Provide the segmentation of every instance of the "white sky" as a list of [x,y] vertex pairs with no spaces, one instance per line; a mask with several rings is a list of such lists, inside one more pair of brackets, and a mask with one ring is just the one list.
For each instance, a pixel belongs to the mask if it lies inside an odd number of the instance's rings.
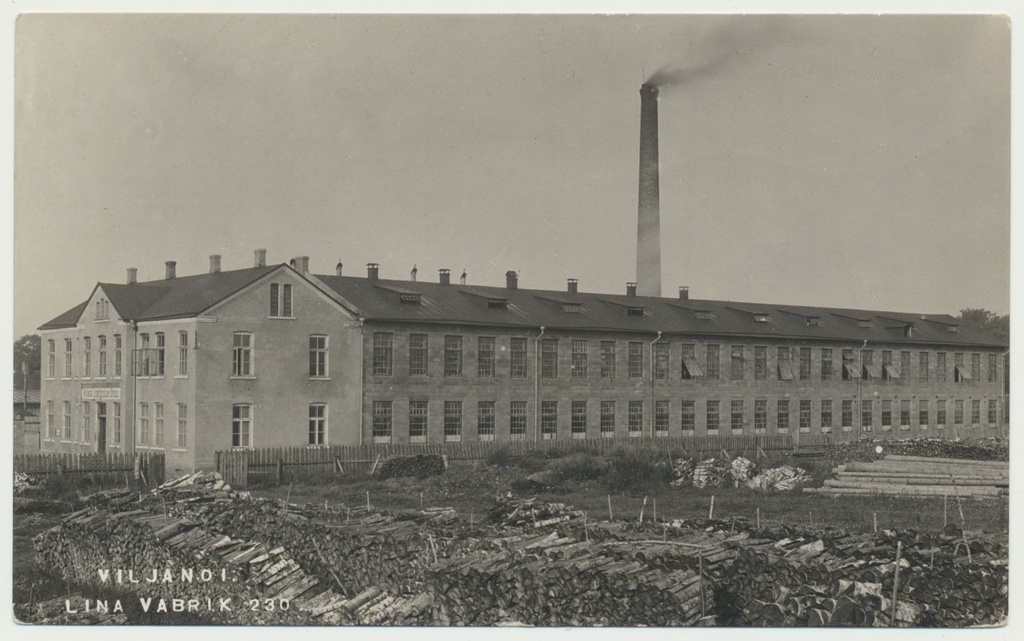
[[253,248],[264,247],[272,264],[309,254],[314,272],[331,274],[339,258],[350,275],[364,275],[366,262],[380,262],[383,278],[405,278],[415,262],[421,279],[436,280],[437,268],[466,269],[472,284],[502,285],[505,270],[518,270],[522,287],[562,289],[567,277],[579,278],[582,291],[620,292],[634,276],[640,83],[658,67],[679,77],[660,97],[663,295],[689,284],[692,297],[954,314],[966,306],[1009,312],[1009,30],[1006,18],[958,16],[628,16],[82,15],[36,14],[19,19],[16,46],[15,153],[15,335],[21,335],[85,299],[96,281],[124,282],[126,267],[138,267],[140,280],[163,278],[164,260],[177,260],[179,276],[208,270],[208,254],[222,253],[224,269],[251,266]]

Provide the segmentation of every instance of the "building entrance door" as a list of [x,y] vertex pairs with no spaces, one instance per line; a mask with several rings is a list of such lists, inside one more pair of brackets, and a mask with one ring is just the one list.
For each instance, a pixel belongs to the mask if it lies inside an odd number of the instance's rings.
[[97,402],[97,451],[102,454],[105,453],[106,445],[107,404],[102,402]]

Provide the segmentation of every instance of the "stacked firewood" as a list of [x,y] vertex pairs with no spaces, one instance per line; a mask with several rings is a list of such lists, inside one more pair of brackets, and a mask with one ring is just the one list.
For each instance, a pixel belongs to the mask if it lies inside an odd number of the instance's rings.
[[415,456],[391,458],[382,463],[375,473],[382,479],[406,477],[415,477],[421,479],[442,474],[446,468],[445,461],[441,455],[428,455],[420,454]]
[[585,518],[585,513],[570,506],[562,503],[550,503],[532,498],[528,500],[505,498],[500,500],[489,516],[489,521],[506,526],[522,526],[534,528],[546,527],[575,520]]

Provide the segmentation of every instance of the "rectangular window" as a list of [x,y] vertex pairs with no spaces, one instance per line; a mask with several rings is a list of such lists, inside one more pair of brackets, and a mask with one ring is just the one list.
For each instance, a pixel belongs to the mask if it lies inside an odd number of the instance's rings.
[[165,443],[164,436],[164,405],[161,403],[154,403],[154,419],[155,433],[153,443],[155,447],[163,448]]
[[58,438],[57,427],[56,429],[54,414],[54,401],[48,399],[46,406],[46,435],[47,439],[54,439]]
[[252,376],[254,371],[252,359],[253,337],[252,333],[236,332],[233,336],[232,376]]
[[426,442],[428,421],[428,401],[422,400],[413,400],[409,402],[409,433],[410,441],[414,443],[418,443]]
[[821,431],[826,433],[832,431],[833,423],[833,401],[829,399],[824,399],[820,401],[820,423]]
[[994,383],[998,381],[998,354],[988,354],[988,383]]
[[767,350],[767,346],[755,346],[754,361],[754,366],[755,380],[760,381],[764,381],[768,380],[768,373]]
[[657,380],[665,380],[669,378],[670,366],[670,344],[658,342],[653,344],[654,372],[654,378]]
[[995,399],[989,399],[987,402],[987,423],[989,427],[995,427],[998,423],[998,401]]
[[900,356],[900,372],[902,379],[906,382],[910,382],[912,374],[911,371],[911,351],[901,351]]
[[657,436],[667,436],[668,434],[670,416],[669,401],[665,400],[659,400],[655,402],[655,431]]
[[979,427],[981,423],[981,418],[980,399],[971,399],[971,425],[974,427]]
[[[176,448],[183,449],[187,447],[187,404],[177,404],[177,429]],[[115,413],[118,411],[117,404],[115,404]]]
[[292,318],[292,285],[272,283],[270,286],[270,317],[285,318]]
[[790,347],[786,346],[777,347],[777,370],[778,380],[785,380],[790,381],[794,379],[792,367],[792,351]]
[[911,422],[911,410],[910,399],[900,400],[900,430],[909,430]]
[[628,347],[628,365],[630,378],[643,378],[643,342],[629,342]]
[[588,372],[588,341],[584,340],[574,339],[571,342],[572,356],[571,378],[587,378]]
[[733,433],[742,433],[743,429],[743,410],[744,400],[731,400],[731,429]]
[[512,337],[510,341],[510,349],[511,353],[510,364],[510,378],[527,378],[527,339],[524,337]]
[[821,348],[820,353],[821,377],[821,381],[831,381],[833,377],[833,353],[832,348]]
[[615,352],[616,348],[616,341],[601,341],[601,379],[614,379],[616,374],[616,356]]
[[139,419],[137,441],[140,445],[148,446],[150,443],[150,425],[149,408],[148,403],[139,403]]
[[478,368],[477,376],[487,378],[494,377],[495,373],[495,351],[496,339],[493,337],[484,337],[482,336],[478,338],[477,360]]
[[479,440],[484,441],[494,440],[495,430],[495,401],[478,401],[478,434]]
[[754,424],[755,434],[765,434],[767,431],[767,425],[768,421],[767,417],[768,411],[768,402],[764,399],[756,399],[754,409]]
[[777,429],[778,433],[788,433],[790,421],[790,408],[788,400],[777,400]]
[[731,380],[743,380],[744,376],[744,345],[731,345]]
[[709,435],[717,435],[719,430],[720,420],[720,408],[718,400],[706,400],[706,430]]
[[720,350],[719,345],[713,344],[708,344],[706,347],[707,351],[706,356],[706,362],[707,366],[706,371],[706,377],[711,380],[718,380],[720,377]]
[[114,376],[119,378],[122,374],[122,335],[114,335]]
[[812,405],[810,399],[803,399],[799,401],[799,432],[806,433],[810,432],[811,426],[811,417]]
[[843,400],[841,407],[841,427],[842,431],[851,431],[853,424],[853,400]]
[[248,404],[234,404],[232,407],[232,447],[252,447],[252,406]]
[[[315,404],[310,404],[308,408],[308,445],[315,446],[320,446],[327,445],[328,424],[327,405],[320,403]],[[388,402],[388,417],[389,421],[388,430],[388,436],[390,436],[390,402]],[[376,407],[375,406],[374,432],[377,431]]]
[[309,350],[309,376],[312,378],[326,378],[328,375],[328,340],[327,336],[319,335],[311,335],[308,340]]
[[527,428],[527,401],[510,401],[510,435],[513,440],[522,440],[526,438]]
[[964,423],[964,400],[954,400],[954,424],[962,426]]
[[461,441],[462,431],[462,401],[444,401],[444,440],[447,442]]
[[542,438],[547,440],[555,438],[557,430],[557,401],[541,401],[541,434]]
[[600,408],[600,430],[603,436],[609,437],[615,434],[615,425],[616,401],[601,401]]
[[892,401],[887,399],[881,400],[881,427],[883,431],[888,431],[892,429]]
[[947,422],[947,404],[945,399],[939,399],[935,402],[937,403],[936,416],[936,423],[939,429],[944,429]]
[[121,403],[117,402],[113,402],[113,414],[112,419],[113,423],[112,430],[112,444],[115,445],[120,446],[122,439],[122,422]]
[[545,339],[541,341],[541,378],[557,378],[558,374],[558,343],[557,339]]
[[976,381],[981,379],[981,375],[981,353],[971,353],[971,378]]
[[918,401],[919,413],[919,429],[926,429],[929,424],[929,399],[921,399]]
[[373,376],[393,376],[393,334],[389,332],[373,332]]
[[135,351],[134,375],[146,377],[151,376],[155,371],[155,358],[153,352],[150,348],[150,339],[149,334],[143,333],[139,335],[140,349]]
[[409,334],[409,374],[412,376],[428,376],[428,334]]
[[695,344],[681,344],[681,355],[682,363],[681,372],[683,381],[704,376],[703,372],[696,360]]
[[72,416],[71,403],[68,401],[63,401],[63,440],[68,441],[72,440]]
[[372,436],[373,443],[390,443],[392,436],[392,414],[393,408],[392,401],[373,401]]
[[812,349],[809,347],[801,347],[799,351],[799,376],[800,380],[810,380],[811,376],[811,371]]
[[936,364],[935,377],[937,382],[946,382],[947,378],[947,361],[945,352],[938,352],[936,355]]
[[55,339],[48,339],[48,346],[47,369],[47,378],[52,379],[55,377]]
[[574,438],[582,438],[586,436],[587,428],[587,401],[572,401],[571,406],[571,433]]
[[92,360],[91,341],[91,337],[83,337],[83,344],[84,355],[83,364],[83,369],[82,376],[87,378],[91,376],[91,364]]
[[691,400],[683,400],[681,406],[681,430],[687,434],[692,434],[695,430],[696,417],[695,405],[695,401]]
[[80,436],[81,441],[84,443],[91,443],[91,403],[88,401],[83,401],[82,406],[82,430]]
[[954,383],[962,383],[967,378],[965,375],[969,376],[965,369],[964,362],[964,353],[954,353]]
[[635,436],[641,434],[643,429],[643,401],[629,401],[628,406],[628,430],[631,436]]
[[918,380],[921,382],[928,382],[929,378],[929,352],[923,351],[919,353]]
[[107,377],[107,337],[102,335],[98,337],[98,377]]
[[68,378],[72,377],[73,370],[72,367],[73,363],[72,354],[72,339],[65,339],[65,349],[64,372],[64,377]]
[[165,372],[165,352],[166,348],[165,341],[165,334],[159,331],[156,335],[156,343],[155,376],[164,376]]
[[861,373],[857,364],[855,351],[852,349],[842,349],[843,368],[842,373],[842,380],[853,380],[861,378]]
[[188,357],[189,353],[188,344],[188,331],[178,331],[178,346],[179,370],[178,375],[183,376],[188,376]]
[[871,400],[861,400],[861,429],[864,431],[873,431],[873,409]]

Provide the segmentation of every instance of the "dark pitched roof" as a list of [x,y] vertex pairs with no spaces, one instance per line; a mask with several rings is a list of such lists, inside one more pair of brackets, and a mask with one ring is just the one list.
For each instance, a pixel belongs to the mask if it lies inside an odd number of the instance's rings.
[[[316,277],[355,307],[359,315],[369,320],[480,324],[493,326],[642,332],[715,336],[770,336],[785,338],[932,344],[1003,346],[999,340],[983,331],[961,325],[953,316],[723,301],[667,298],[490,287],[330,276]],[[420,303],[402,302],[401,292],[420,292]],[[507,299],[507,306],[491,305],[489,301]],[[577,303],[579,307],[565,307],[563,303]],[[907,326],[913,326],[910,336],[906,336]]]
[[[181,277],[172,279],[126,284],[99,283],[120,318],[139,321],[187,317],[199,314],[211,306],[282,266],[280,265],[266,266]],[[41,326],[40,329],[55,329],[75,326],[88,301],[86,301]]]

